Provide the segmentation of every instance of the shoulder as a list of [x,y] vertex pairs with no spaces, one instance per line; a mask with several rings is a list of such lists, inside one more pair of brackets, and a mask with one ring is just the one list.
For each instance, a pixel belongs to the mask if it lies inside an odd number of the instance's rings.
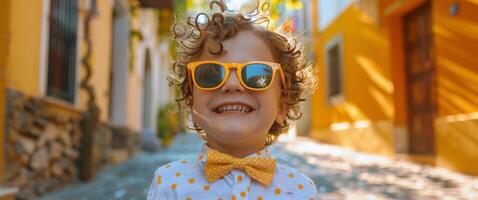
[[315,185],[313,181],[308,177],[302,173],[298,170],[292,167],[285,165],[281,164],[277,164],[277,170],[276,174],[278,177],[279,178],[286,179],[290,181],[297,182],[306,182],[310,184],[314,184]]
[[160,176],[164,177],[175,176],[179,173],[190,173],[196,169],[197,165],[197,160],[178,160],[163,165],[157,168],[154,173],[155,177]]
[[[177,160],[179,161],[174,161],[159,167],[154,171],[154,174],[148,194],[147,199],[150,200],[161,198],[170,199],[175,197],[174,189],[178,188],[178,183],[182,181],[185,177],[196,176],[199,172],[198,167],[197,160]],[[179,182],[173,182],[177,180]]]
[[276,177],[277,182],[283,185],[288,187],[288,190],[292,192],[302,199],[302,198],[307,199],[313,199],[317,198],[318,194],[316,185],[313,180],[302,173],[298,170],[292,167],[280,164],[277,164]]

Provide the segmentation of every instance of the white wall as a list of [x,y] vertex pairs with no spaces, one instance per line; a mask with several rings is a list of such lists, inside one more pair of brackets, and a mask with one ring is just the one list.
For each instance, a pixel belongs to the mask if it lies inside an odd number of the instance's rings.
[[[156,124],[156,116],[159,108],[169,102],[169,87],[167,81],[171,59],[169,55],[169,44],[167,40],[160,42],[157,34],[157,30],[159,23],[157,14],[151,9],[142,9],[140,13],[140,31],[143,37],[143,39],[140,44],[136,47],[136,55],[137,61],[135,65],[136,74],[138,74],[144,81],[145,75],[144,73],[146,60],[145,60],[147,48],[150,52],[151,66],[151,79],[150,86],[152,94],[148,95],[143,94],[143,88],[137,88],[142,91],[139,96],[137,108],[138,112],[143,112],[144,106],[150,109],[149,116],[149,122],[144,124],[143,113],[137,114],[140,118],[141,125],[148,124],[150,127],[141,127],[144,129],[155,130]],[[152,98],[148,101],[142,101],[146,97]],[[143,105],[143,102],[150,102],[150,105]]]

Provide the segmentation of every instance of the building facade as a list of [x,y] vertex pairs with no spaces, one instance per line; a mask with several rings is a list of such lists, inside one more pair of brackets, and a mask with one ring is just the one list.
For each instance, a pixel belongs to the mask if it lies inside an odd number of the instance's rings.
[[[124,161],[133,155],[139,147],[143,130],[155,131],[156,113],[160,106],[174,98],[168,88],[166,78],[171,60],[169,53],[169,41],[160,38],[158,32],[159,22],[161,12],[171,12],[173,3],[154,5],[146,1],[128,0],[42,0],[38,1],[16,0],[5,0],[0,2],[0,185],[18,188],[22,196],[17,198],[30,198],[59,187],[65,182],[74,182],[83,169],[75,164],[82,157],[86,127],[94,127],[95,132],[91,134],[90,149],[86,149],[93,161],[84,161],[95,171],[104,165]],[[98,118],[93,126],[88,120]],[[32,181],[25,177],[33,177]]]
[[320,67],[320,86],[312,101],[312,137],[322,141],[347,147],[361,151],[396,156],[445,167],[453,170],[478,175],[478,136],[475,131],[478,126],[478,99],[476,86],[478,82],[478,63],[474,57],[478,45],[477,30],[478,24],[477,1],[465,0],[458,1],[446,0],[376,0],[350,1],[344,0],[333,2],[319,1],[317,5],[319,28],[316,39],[317,60]]

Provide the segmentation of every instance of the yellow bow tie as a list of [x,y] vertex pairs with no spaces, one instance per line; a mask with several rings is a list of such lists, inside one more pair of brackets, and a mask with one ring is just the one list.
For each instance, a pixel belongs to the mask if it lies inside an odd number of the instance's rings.
[[245,171],[248,175],[266,186],[270,184],[273,178],[275,171],[276,166],[276,162],[273,158],[269,157],[265,158],[260,157],[238,158],[210,149],[208,149],[206,155],[205,173],[209,182],[211,183],[224,176],[228,174],[233,168],[238,169]]

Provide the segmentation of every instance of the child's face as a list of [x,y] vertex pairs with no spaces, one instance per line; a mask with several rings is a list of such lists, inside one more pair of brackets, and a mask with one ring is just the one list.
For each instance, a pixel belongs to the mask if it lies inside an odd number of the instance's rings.
[[[276,75],[269,88],[263,91],[253,91],[245,89],[237,78],[236,69],[231,69],[229,76],[225,83],[221,88],[210,91],[204,91],[194,86],[192,98],[193,96],[192,113],[193,121],[206,131],[208,143],[212,143],[233,146],[249,146],[264,145],[269,130],[275,121],[282,122],[285,115],[285,107],[281,100],[281,84],[280,76]],[[208,42],[203,54],[199,57],[198,61],[207,60],[214,60],[227,63],[243,63],[251,61],[260,61],[275,62],[269,48],[262,38],[252,31],[247,30],[240,32],[235,36],[222,42],[223,46],[227,53],[220,56],[211,55],[208,51],[209,45],[215,45],[214,43]],[[218,108],[229,105],[246,106],[252,110],[246,113],[242,112],[217,112]]]

